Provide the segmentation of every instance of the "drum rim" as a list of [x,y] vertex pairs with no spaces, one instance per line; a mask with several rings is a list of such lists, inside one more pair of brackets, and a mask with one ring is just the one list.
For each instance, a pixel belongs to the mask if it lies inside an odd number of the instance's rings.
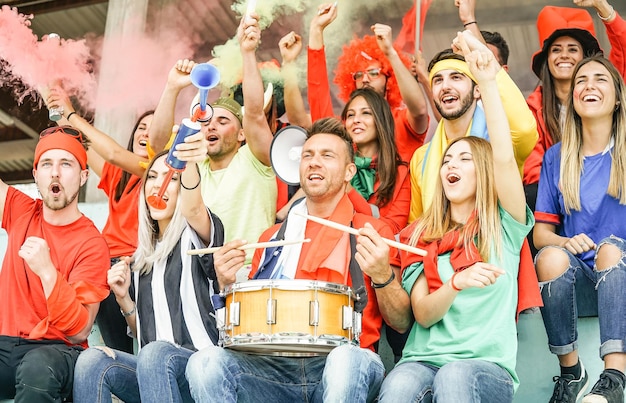
[[226,286],[220,294],[225,296],[233,292],[250,291],[260,290],[269,288],[281,290],[297,291],[300,290],[318,290],[326,292],[349,295],[353,294],[351,286],[343,284],[316,280],[298,279],[259,279],[257,280],[250,280],[236,283]]

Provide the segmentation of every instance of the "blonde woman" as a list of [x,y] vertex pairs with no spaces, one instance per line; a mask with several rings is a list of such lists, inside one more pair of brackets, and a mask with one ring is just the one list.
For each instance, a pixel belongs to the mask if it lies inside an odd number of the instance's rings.
[[[576,323],[578,306],[596,307],[600,325],[600,355],[604,361],[605,369],[600,378],[583,402],[623,402],[626,358],[624,341],[626,337],[626,302],[623,291],[626,284],[626,240],[626,112],[624,108],[626,101],[624,81],[612,63],[603,57],[590,57],[579,62],[574,72],[561,141],[546,152],[541,172],[535,216],[537,221],[534,231],[535,244],[541,249],[536,258],[536,266],[544,303],[542,314],[551,352],[557,355],[561,368],[561,374],[554,378],[556,383],[552,402],[575,402],[584,392],[588,383],[587,373],[578,357]],[[577,301],[577,296],[585,296],[584,300]]]
[[513,150],[509,126],[498,91],[495,77],[500,67],[492,53],[466,30],[458,35],[453,45],[462,51],[472,73],[478,82],[485,110],[490,142],[478,137],[462,137],[451,142],[444,153],[433,201],[421,219],[405,229],[401,235],[402,240],[427,250],[427,257],[401,253],[402,287],[406,290],[404,315],[399,314],[388,323],[401,331],[411,329],[400,361],[383,382],[379,402],[411,401],[416,402],[510,402],[519,382],[515,372],[517,340],[515,319],[518,293],[517,280],[520,248],[533,223],[532,213],[525,205],[523,187]]
[[[124,258],[109,270],[108,282],[123,316],[132,332],[138,339],[140,351],[137,356],[108,348],[89,348],[79,358],[75,371],[74,402],[111,402],[111,392],[126,402],[192,402],[184,372],[188,358],[194,351],[216,343],[218,338],[211,298],[216,289],[213,285],[215,278],[211,255],[190,256],[185,251],[212,245],[221,245],[223,241],[223,227],[218,218],[210,213],[203,203],[200,188],[200,177],[196,163],[206,158],[207,141],[201,132],[188,137],[185,143],[177,146],[175,155],[179,160],[188,161],[187,168],[181,173],[176,173],[168,183],[164,183],[168,170],[165,151],[156,155],[147,168],[142,183],[139,211],[139,241],[132,265],[129,258]],[[147,197],[158,194],[162,186],[168,186],[162,198],[167,206],[158,210],[147,203]]]

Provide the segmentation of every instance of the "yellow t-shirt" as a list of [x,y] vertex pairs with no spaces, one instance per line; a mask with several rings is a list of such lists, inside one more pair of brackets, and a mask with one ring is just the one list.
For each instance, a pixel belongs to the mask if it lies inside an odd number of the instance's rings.
[[[522,176],[524,163],[536,144],[538,137],[536,121],[526,102],[524,96],[505,70],[501,69],[497,74],[496,79],[500,95],[509,123],[515,156],[520,173]],[[443,154],[448,144],[448,140],[443,128],[443,119],[439,124],[435,133],[430,142],[423,145],[416,150],[410,162],[411,182],[411,205],[409,219],[410,223],[419,218],[432,201],[437,176],[434,175],[435,165],[440,166]],[[470,134],[471,123],[467,130],[466,136]]]

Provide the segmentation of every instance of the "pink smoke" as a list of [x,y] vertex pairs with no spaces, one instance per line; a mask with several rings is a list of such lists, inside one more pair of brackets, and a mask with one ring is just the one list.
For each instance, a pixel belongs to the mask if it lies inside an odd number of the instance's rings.
[[[33,16],[28,16],[18,13],[17,9],[4,5],[0,10],[0,56],[6,62],[0,78],[0,85],[13,87],[19,103],[28,95],[36,96],[37,88],[49,86],[54,83],[61,83],[68,93],[76,95],[92,92],[95,88],[95,80],[90,71],[90,52],[84,40],[77,40],[54,39],[48,40],[44,37],[40,42],[30,28],[30,22]],[[20,80],[25,87],[17,87],[13,84]]]
[[[157,104],[171,68],[178,59],[193,58],[202,41],[198,34],[189,31],[189,21],[171,5],[159,11],[164,18],[157,32],[149,32],[130,34],[126,31],[123,36],[112,35],[106,38],[90,35],[78,40],[37,38],[30,28],[31,20],[37,16],[20,14],[17,9],[4,6],[0,9],[0,58],[4,60],[4,67],[0,75],[0,85],[12,88],[19,104],[29,95],[40,100],[39,87],[61,84],[66,91],[77,98],[83,108],[104,111],[124,107],[138,113],[154,108]],[[108,57],[115,57],[113,77],[98,85],[98,74],[101,70],[102,52],[108,46],[112,51]],[[188,104],[182,110],[188,111]],[[194,95],[188,95],[189,101]]]

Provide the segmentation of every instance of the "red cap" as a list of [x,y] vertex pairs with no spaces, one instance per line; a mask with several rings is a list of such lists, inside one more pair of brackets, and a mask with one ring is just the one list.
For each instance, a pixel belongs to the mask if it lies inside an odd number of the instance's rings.
[[597,53],[603,53],[595,36],[595,31],[593,21],[590,14],[585,10],[581,8],[575,8],[547,6],[542,9],[538,15],[537,22],[540,50],[535,53],[532,58],[532,70],[539,77],[542,65],[546,61],[549,49],[553,42],[560,37],[565,36],[571,37],[579,42],[583,49],[583,53],[585,57],[593,55]]

